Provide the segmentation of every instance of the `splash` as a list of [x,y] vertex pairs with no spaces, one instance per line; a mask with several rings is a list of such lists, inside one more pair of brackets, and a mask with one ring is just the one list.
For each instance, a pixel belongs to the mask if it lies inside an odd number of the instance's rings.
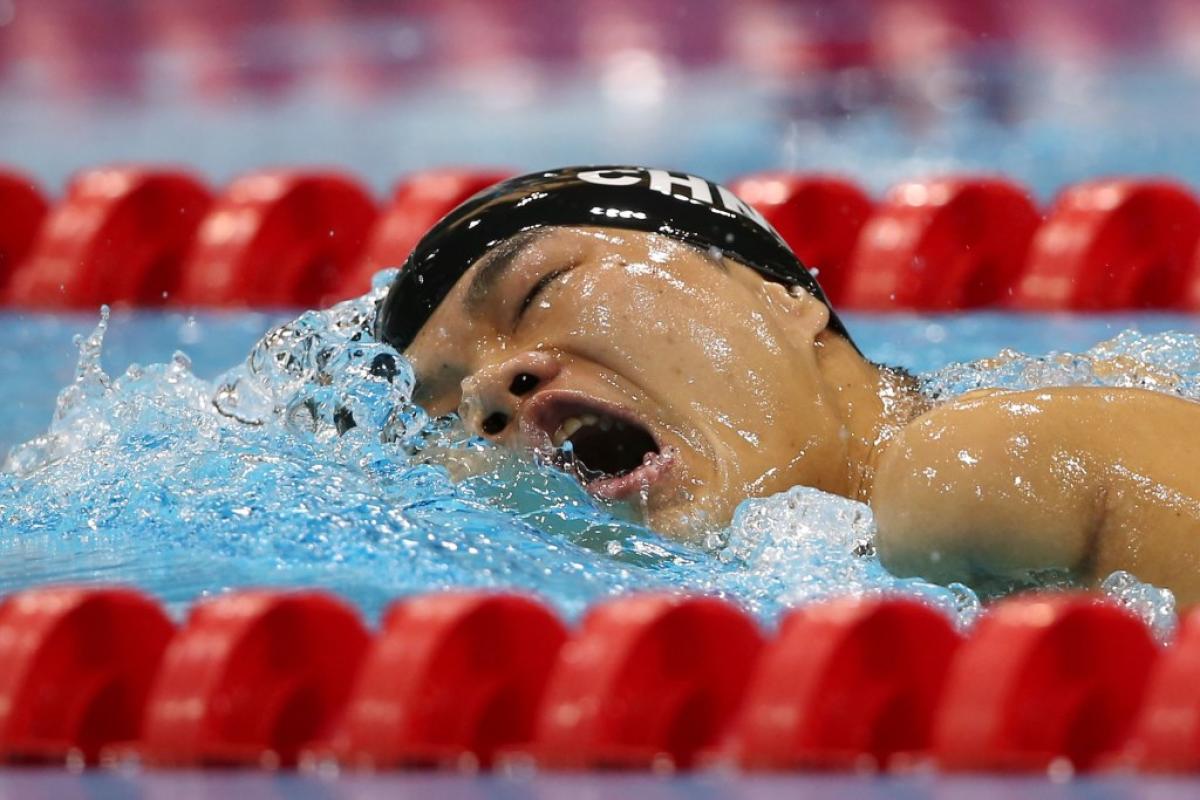
[[1200,400],[1200,338],[1194,335],[1172,332],[1148,335],[1128,330],[1079,354],[1053,352],[1043,356],[1035,356],[1005,349],[992,358],[949,365],[926,376],[926,389],[935,399],[947,399],[976,389],[994,387],[1016,390],[1063,386],[1091,386],[1144,389]]
[[[970,589],[892,577],[881,567],[871,544],[875,524],[868,506],[803,487],[741,504],[730,527],[700,547],[665,540],[617,508],[598,503],[564,472],[515,457],[468,434],[454,418],[431,420],[411,400],[414,374],[403,357],[371,336],[371,319],[390,276],[383,272],[370,294],[323,311],[312,311],[266,333],[241,364],[210,382],[196,377],[182,352],[165,364],[131,367],[114,379],[99,364],[109,320],[106,310],[92,335],[80,339],[76,379],[61,392],[48,431],[11,451],[0,474],[0,591],[52,581],[120,581],[141,586],[180,608],[199,596],[247,585],[309,585],[335,589],[372,614],[397,595],[450,587],[514,588],[539,594],[571,617],[602,597],[630,590],[703,591],[736,599],[768,623],[787,607],[831,594],[907,592],[924,598],[966,625],[979,613],[980,601]],[[1197,397],[1200,349],[1194,337],[1122,335],[1081,355],[1024,356],[1008,352],[988,361],[954,365],[925,376],[930,392],[942,400],[979,386],[1136,385]],[[1173,619],[1168,596],[1129,577],[1105,583],[1115,597],[1154,622]]]
[[1174,637],[1178,624],[1176,603],[1172,592],[1140,581],[1133,575],[1126,571],[1115,571],[1101,583],[1101,591],[1118,605],[1147,622],[1156,638],[1160,643],[1167,643]]

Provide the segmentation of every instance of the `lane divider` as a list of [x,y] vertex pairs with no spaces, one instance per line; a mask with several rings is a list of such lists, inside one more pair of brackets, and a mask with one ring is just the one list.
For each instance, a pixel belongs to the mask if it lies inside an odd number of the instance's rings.
[[1125,746],[1158,650],[1145,625],[1126,611],[1082,595],[1008,599],[982,618],[953,660],[934,723],[932,750],[940,767],[947,769],[1044,771],[1058,763],[1069,763],[1074,770],[1088,770]]
[[22,592],[6,598],[0,606],[0,760],[6,763],[97,763],[103,748],[113,743],[131,740],[138,735],[150,687],[173,632],[173,625],[157,604],[139,593],[127,589],[55,587]]
[[1016,286],[1015,305],[1028,309],[1092,311],[1127,308],[1200,309],[1200,276],[1192,268],[1200,233],[1200,204],[1185,187],[1162,180],[1113,179],[1089,182],[1070,187],[1059,196],[1035,236],[1024,272]]
[[100,587],[45,587],[18,592],[0,603],[0,761],[7,763],[143,765],[146,769],[213,767],[468,770],[675,770],[726,768],[756,771],[977,770],[1031,773],[1133,769],[1156,772],[1200,772],[1200,610],[1185,619],[1177,642],[1160,648],[1141,621],[1106,600],[1082,594],[1035,594],[998,601],[964,637],[940,613],[908,597],[837,599],[793,610],[770,636],[728,601],[701,596],[634,594],[599,603],[571,630],[535,599],[509,593],[448,591],[397,601],[373,634],[349,605],[321,591],[244,590],[199,602],[177,630],[155,602],[134,590]]
[[302,746],[327,733],[346,702],[352,681],[366,652],[370,635],[355,612],[341,601],[324,593],[247,591],[199,603],[165,650],[147,700],[142,732],[134,751],[142,762],[158,766],[293,766]]
[[840,600],[798,609],[784,617],[777,637],[768,647],[749,684],[745,703],[725,745],[725,755],[743,769],[765,770],[886,768],[896,760],[914,760],[928,749],[933,718],[949,666],[961,640],[945,615],[913,599]]
[[337,300],[357,296],[369,290],[372,278],[379,270],[401,266],[425,232],[452,210],[473,195],[516,174],[513,170],[493,169],[464,169],[444,168],[415,173],[400,181],[394,189],[390,200],[375,224],[361,258],[337,285]]
[[353,178],[333,172],[287,171],[256,172],[236,179],[218,198],[199,229],[183,270],[185,277],[171,304],[191,306],[309,307],[325,305],[337,299],[334,290],[361,253],[377,213],[373,199]]
[[393,767],[490,767],[498,750],[530,740],[543,687],[567,637],[566,627],[545,606],[520,595],[471,593],[428,595],[398,602],[389,609],[352,690],[340,723],[327,740],[309,747],[304,757],[311,765],[330,760],[353,766],[379,769]]
[[1200,691],[1196,688],[1200,677],[1200,608],[1183,618],[1175,641],[1160,658],[1149,680],[1132,739],[1118,765],[1150,771],[1179,772],[1200,772]]
[[[199,179],[171,167],[125,166],[87,170],[72,181],[65,196],[49,208],[24,177],[0,173],[0,302],[28,309],[92,309],[100,303],[224,307],[313,307],[362,294],[377,270],[401,265],[422,234],[459,203],[512,173],[494,168],[443,168],[414,173],[401,181],[381,208],[356,178],[336,172],[307,169],[265,171],[243,175],[213,196]],[[1106,311],[1147,308],[1183,311],[1200,309],[1200,202],[1187,187],[1161,179],[1127,177],[1089,181],[1065,188],[1043,217],[1024,186],[997,176],[965,174],[902,182],[876,204],[854,182],[826,174],[778,172],[754,173],[729,183],[765,216],[816,273],[833,302],[846,310],[946,311],[985,308],[1024,310]]]
[[732,181],[730,189],[757,209],[779,233],[810,270],[815,270],[823,290],[836,306],[845,300],[850,257],[862,229],[872,213],[874,203],[862,189],[849,180],[831,175],[793,173],[775,171],[754,174]]
[[620,769],[691,768],[700,754],[716,745],[736,711],[764,642],[752,619],[734,605],[714,598],[648,594],[615,599],[592,608],[562,651],[546,685],[531,744],[518,749],[540,767],[555,769]]
[[94,309],[103,302],[135,306],[161,306],[183,278],[183,260],[211,203],[211,193],[197,178],[186,172],[164,168],[118,167],[84,171],[72,181],[63,199],[55,205],[43,224],[27,257],[10,278],[6,298],[9,305],[46,310]]
[[17,266],[24,262],[47,213],[49,206],[39,187],[26,176],[0,168],[0,260],[0,299],[5,295],[8,283]]
[[1040,219],[1026,189],[998,178],[964,176],[934,180],[906,182],[892,189],[864,227],[851,257],[844,303],[848,309],[887,310],[947,311],[999,305],[1008,299],[1008,290],[1021,272],[1030,241]]

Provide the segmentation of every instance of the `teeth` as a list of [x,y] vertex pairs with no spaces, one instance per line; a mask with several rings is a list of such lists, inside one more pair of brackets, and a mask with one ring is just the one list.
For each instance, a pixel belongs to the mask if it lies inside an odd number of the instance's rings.
[[559,448],[573,435],[583,427],[596,426],[603,431],[624,430],[627,426],[624,421],[607,416],[601,417],[594,414],[586,413],[579,416],[568,417],[561,422],[559,427],[552,437],[552,442],[555,447]]
[[553,443],[555,447],[561,447],[566,440],[585,425],[585,420],[578,417],[570,417],[563,421],[553,436]]
[[609,431],[615,428],[619,430],[625,427],[623,423],[606,416],[600,417],[594,414],[587,413],[580,416],[568,417],[562,422],[552,438],[553,445],[558,448],[581,428],[591,426],[597,426],[604,431]]

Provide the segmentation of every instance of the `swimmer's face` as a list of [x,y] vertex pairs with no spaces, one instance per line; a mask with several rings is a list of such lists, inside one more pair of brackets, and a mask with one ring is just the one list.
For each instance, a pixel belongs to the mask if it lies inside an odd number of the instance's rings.
[[800,483],[836,492],[846,476],[846,437],[818,368],[816,351],[827,337],[828,309],[809,295],[768,281],[739,263],[656,234],[597,228],[546,228],[516,236],[488,252],[460,279],[405,353],[417,370],[417,401],[435,416],[458,410],[468,428],[499,445],[538,454],[575,472],[590,493],[600,498],[641,505],[648,525],[668,535],[687,538],[708,527],[726,524],[742,498],[778,492]]

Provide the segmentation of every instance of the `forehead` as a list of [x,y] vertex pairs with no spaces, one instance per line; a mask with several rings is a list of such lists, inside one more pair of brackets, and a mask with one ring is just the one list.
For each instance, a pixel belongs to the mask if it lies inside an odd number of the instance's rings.
[[470,267],[456,283],[443,304],[457,300],[465,304],[467,312],[478,312],[507,274],[527,266],[535,268],[553,259],[578,263],[588,258],[597,258],[612,255],[664,263],[694,256],[721,264],[720,255],[675,239],[642,231],[584,226],[543,226],[518,233],[496,244]]
[[[651,263],[687,270],[699,264],[701,269],[726,268],[722,254],[685,243],[673,238],[641,231],[585,226],[543,226],[518,233],[494,245],[462,274],[414,340],[411,350],[423,340],[429,340],[428,332],[450,325],[456,329],[474,318],[486,317],[488,312],[520,299],[509,296],[528,289],[522,278],[532,279],[544,272],[614,259],[618,262]],[[623,278],[619,273],[609,273],[615,279]]]
[[[584,226],[547,226],[519,233],[497,244],[477,260],[460,278],[405,351],[417,374],[417,401],[431,410],[448,395],[456,394],[462,379],[471,372],[481,352],[506,350],[510,344],[505,323],[539,279],[563,269],[598,263],[669,266],[673,279],[686,271],[689,285],[704,275],[713,276],[729,271],[721,254],[660,235],[640,231]],[[610,286],[606,299],[619,301],[631,275],[622,270],[588,271],[586,280]],[[562,319],[574,323],[570,313]]]

